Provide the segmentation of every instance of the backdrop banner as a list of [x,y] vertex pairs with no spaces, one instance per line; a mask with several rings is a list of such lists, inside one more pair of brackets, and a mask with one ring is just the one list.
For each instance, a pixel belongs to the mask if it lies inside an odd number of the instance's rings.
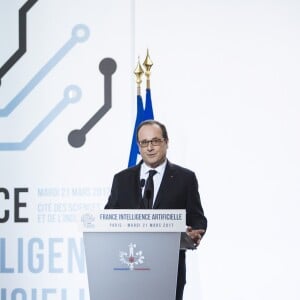
[[[97,0],[79,1],[70,0],[62,1],[54,0],[30,1],[2,1],[0,5],[1,32],[0,85],[0,247],[0,300],[21,299],[61,299],[84,300],[89,299],[83,242],[77,226],[81,215],[102,209],[108,196],[113,174],[119,169],[126,167],[133,123],[134,99],[130,99],[133,67],[131,60],[132,45],[131,4],[128,0],[101,1]],[[118,137],[118,121],[125,120],[123,128],[129,133]],[[111,150],[127,142],[127,147],[121,156]]]

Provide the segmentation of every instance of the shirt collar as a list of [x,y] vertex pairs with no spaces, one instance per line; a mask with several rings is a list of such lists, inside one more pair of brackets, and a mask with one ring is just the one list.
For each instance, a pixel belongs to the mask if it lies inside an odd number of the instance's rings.
[[145,178],[149,176],[148,175],[149,170],[156,170],[158,174],[163,174],[164,171],[166,167],[167,162],[167,158],[162,164],[155,168],[152,168],[148,166],[143,162],[141,166],[141,172],[140,170],[141,176],[141,178]]

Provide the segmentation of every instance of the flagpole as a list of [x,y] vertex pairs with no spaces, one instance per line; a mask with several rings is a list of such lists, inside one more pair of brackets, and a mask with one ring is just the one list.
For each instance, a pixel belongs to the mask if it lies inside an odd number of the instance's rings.
[[150,70],[153,64],[152,60],[151,60],[149,55],[149,51],[147,48],[147,54],[144,62],[143,63],[144,66],[146,70],[145,73],[147,81],[146,80],[147,84],[147,89],[150,89],[150,77],[151,73]]
[[131,148],[129,158],[128,167],[132,167],[132,166],[136,165],[137,159],[139,152],[139,151],[136,138],[136,133],[138,125],[143,121],[144,112],[142,96],[141,95],[141,89],[142,77],[144,73],[143,69],[140,63],[140,61],[138,58],[138,63],[134,73],[136,77],[137,91],[137,102],[136,110],[137,108],[136,118],[132,139]]
[[140,59],[138,57],[138,63],[136,68],[134,72],[134,73],[136,76],[137,91],[137,95],[141,95],[141,89],[142,77],[144,73],[143,69],[140,63]]
[[[153,64],[150,58],[148,48],[147,51],[147,55],[145,60],[143,64],[145,68],[145,73],[140,63],[140,59],[138,57],[138,63],[134,73],[136,77],[137,91],[137,111],[135,125],[133,133],[130,153],[129,158],[128,167],[132,167],[132,166],[136,165],[139,152],[136,137],[138,125],[145,120],[154,119],[151,96],[150,83],[150,74],[151,76],[150,70]],[[147,79],[146,98],[145,105],[144,109],[143,100],[141,94],[141,89],[142,77],[144,73]]]

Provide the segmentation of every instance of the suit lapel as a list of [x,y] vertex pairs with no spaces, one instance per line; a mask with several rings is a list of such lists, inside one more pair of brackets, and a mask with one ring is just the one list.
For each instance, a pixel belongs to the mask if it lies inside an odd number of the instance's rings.
[[168,160],[167,163],[165,171],[162,179],[161,184],[158,191],[157,196],[155,200],[153,208],[159,208],[160,203],[167,197],[168,197],[168,192],[172,189],[174,173],[174,170],[171,163]]
[[134,195],[136,195],[136,201],[135,199],[137,209],[141,208],[141,209],[145,208],[142,197],[142,190],[140,182],[140,170],[142,162],[139,163],[139,164],[134,167],[133,167],[132,171],[133,169],[136,184],[135,185],[135,190]]

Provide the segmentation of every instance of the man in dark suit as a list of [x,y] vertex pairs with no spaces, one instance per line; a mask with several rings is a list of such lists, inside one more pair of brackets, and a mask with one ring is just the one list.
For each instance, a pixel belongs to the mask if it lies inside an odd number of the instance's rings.
[[[152,120],[148,120],[141,123],[137,129],[137,141],[142,160],[138,165],[124,170],[114,176],[111,192],[107,203],[105,209],[141,209],[145,208],[162,209],[186,209],[186,214],[187,232],[194,241],[196,245],[199,245],[201,239],[205,232],[207,225],[207,221],[203,211],[198,190],[198,183],[194,172],[182,167],[169,162],[166,157],[169,139],[166,128],[162,123]],[[183,294],[186,278],[185,251],[180,251],[179,256],[179,260],[177,281],[176,300],[182,300]],[[151,176],[153,178],[152,189],[148,188]]]

